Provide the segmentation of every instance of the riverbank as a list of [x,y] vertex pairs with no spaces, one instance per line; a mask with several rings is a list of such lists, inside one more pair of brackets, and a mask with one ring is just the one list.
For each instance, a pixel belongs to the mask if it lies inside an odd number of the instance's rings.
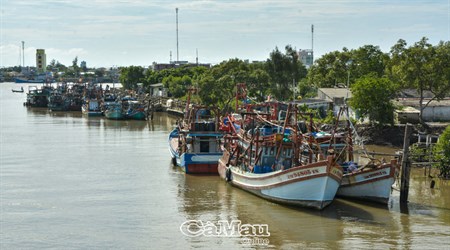
[[[373,126],[365,125],[357,125],[356,128],[358,135],[363,138],[364,144],[370,144],[386,146],[393,147],[402,147],[404,138],[406,124],[398,124],[398,125],[377,127]],[[414,143],[418,141],[418,134],[428,134],[438,136],[442,133],[449,124],[447,123],[432,123],[434,124],[429,124],[429,128],[425,130],[421,127],[414,124],[413,135],[411,139],[411,143]]]

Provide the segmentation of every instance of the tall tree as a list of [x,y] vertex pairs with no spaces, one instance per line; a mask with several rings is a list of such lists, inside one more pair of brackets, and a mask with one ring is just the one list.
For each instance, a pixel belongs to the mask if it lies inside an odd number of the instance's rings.
[[367,75],[357,80],[351,87],[352,97],[350,100],[350,106],[359,113],[362,117],[368,117],[371,123],[377,123],[381,124],[388,123],[393,123],[393,116],[394,106],[391,100],[396,90],[395,86],[387,77],[380,78],[376,76],[376,73],[371,75]]
[[[419,96],[418,102],[420,109],[420,114],[419,118],[421,123],[423,123],[423,111],[433,100],[441,100],[450,93],[450,42],[441,42],[436,46],[429,44],[427,38],[424,37],[409,48],[404,40],[399,40],[391,49],[391,60],[387,72],[392,79],[399,82],[403,88],[410,88],[417,89]],[[425,91],[430,91],[433,97],[425,101]]]
[[309,70],[307,78],[309,86],[315,86],[321,88],[327,88],[334,87],[340,85],[347,86],[347,81],[351,80],[349,86],[353,82],[354,76],[350,80],[349,75],[351,69],[350,67],[356,65],[352,63],[352,58],[350,52],[344,47],[342,51],[336,51],[328,53],[316,60],[313,66]]
[[119,79],[125,89],[134,89],[137,87],[137,83],[141,82],[144,78],[144,69],[140,66],[128,66],[130,67],[126,67],[120,68],[120,75]]
[[249,71],[250,73],[249,65],[238,58],[228,60],[216,65],[203,75],[199,80],[199,90],[198,95],[203,103],[209,105],[216,105],[221,108],[228,109],[235,98],[236,84],[239,83],[245,83],[249,81]]
[[270,58],[266,62],[266,70],[270,78],[269,83],[270,93],[274,95],[274,97],[280,100],[285,100],[292,99],[293,95],[293,89],[297,87],[298,83],[301,79],[306,77],[307,72],[305,67],[299,59],[298,53],[288,44],[285,48],[285,54],[281,53],[276,47],[270,54]]

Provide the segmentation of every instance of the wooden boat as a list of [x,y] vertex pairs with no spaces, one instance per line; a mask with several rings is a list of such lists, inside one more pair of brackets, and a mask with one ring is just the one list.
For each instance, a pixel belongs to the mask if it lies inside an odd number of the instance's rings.
[[[218,130],[218,118],[212,118],[210,109],[203,106],[192,106],[186,116],[186,118],[169,134],[169,148],[174,165],[180,166],[182,170],[189,174],[218,174],[218,161],[223,153],[221,146],[221,140],[224,134]],[[215,111],[216,117],[219,111]]]
[[[258,196],[277,203],[312,208],[321,210],[332,202],[339,187],[343,172],[342,168],[335,162],[335,158],[331,155],[326,158],[322,154],[313,159],[301,155],[300,145],[303,137],[297,128],[297,112],[295,107],[288,105],[284,121],[270,121],[262,117],[260,113],[253,113],[249,112],[243,113],[245,123],[241,129],[231,136],[225,136],[225,151],[219,162],[218,170],[220,177],[235,186]],[[272,113],[266,117],[275,117]]]
[[12,89],[12,92],[15,93],[23,93],[24,91],[23,87],[22,86],[20,90],[18,90]]
[[[332,132],[333,137],[329,134],[323,133],[319,136],[317,136],[312,140],[320,141],[322,147],[320,148],[325,152],[332,152],[338,156],[337,161],[344,168],[344,173],[341,184],[337,192],[338,197],[354,199],[371,201],[384,204],[388,203],[393,183],[395,182],[395,178],[398,167],[397,159],[391,159],[388,163],[383,160],[379,160],[366,156],[370,161],[364,164],[362,162],[358,163],[354,162],[353,130],[349,119],[343,121],[347,124],[347,128],[342,133]],[[346,109],[341,109],[338,115],[338,118],[348,114]]]
[[126,119],[141,120],[145,120],[147,117],[144,107],[142,103],[136,100],[127,100],[124,112],[124,116]]
[[50,86],[45,85],[40,88],[36,86],[30,86],[28,87],[28,91],[26,100],[27,101],[23,104],[28,107],[43,107],[47,108],[48,104],[48,98],[53,90],[54,89]]
[[86,85],[88,86],[83,90],[85,91],[84,96],[82,107],[82,113],[87,115],[88,116],[102,116],[103,114],[102,109],[101,111],[102,101],[102,91],[101,86],[97,86],[96,84],[90,84],[92,83]]
[[109,102],[103,107],[105,108],[104,113],[105,117],[108,119],[119,120],[124,119],[124,116],[122,110],[122,104],[119,102]]
[[100,101],[96,99],[85,99],[82,105],[82,113],[88,116],[102,116],[102,112],[100,108]]
[[338,197],[348,198],[371,201],[384,204],[387,204],[390,198],[391,188],[395,181],[395,175],[397,167],[397,160],[393,159],[390,163],[385,163],[373,165],[366,165],[353,172],[346,169],[346,173],[344,175],[340,186],[337,193]]
[[68,106],[66,103],[64,98],[62,94],[58,92],[55,91],[51,93],[51,94],[48,98],[48,108],[52,111],[66,111]]

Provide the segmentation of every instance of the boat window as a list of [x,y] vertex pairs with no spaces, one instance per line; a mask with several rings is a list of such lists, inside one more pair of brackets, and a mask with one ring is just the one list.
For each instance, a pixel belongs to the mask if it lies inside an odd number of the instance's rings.
[[270,151],[270,155],[274,155],[275,150],[274,147],[271,147]]
[[205,153],[209,152],[209,141],[205,141],[201,140],[200,143],[200,152],[205,152]]

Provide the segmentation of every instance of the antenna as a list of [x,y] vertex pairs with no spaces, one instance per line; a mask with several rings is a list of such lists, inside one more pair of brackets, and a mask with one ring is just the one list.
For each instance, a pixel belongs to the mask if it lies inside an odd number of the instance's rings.
[[178,8],[176,8],[176,38],[177,54],[177,63],[179,60],[179,51],[178,36]]
[[24,43],[26,42],[22,41],[22,55],[23,61],[22,59],[23,67],[25,67],[25,62],[24,57],[25,59],[24,54]]
[[172,51],[170,51],[170,63],[172,63]]
[[198,49],[196,49],[196,63],[198,67]]

